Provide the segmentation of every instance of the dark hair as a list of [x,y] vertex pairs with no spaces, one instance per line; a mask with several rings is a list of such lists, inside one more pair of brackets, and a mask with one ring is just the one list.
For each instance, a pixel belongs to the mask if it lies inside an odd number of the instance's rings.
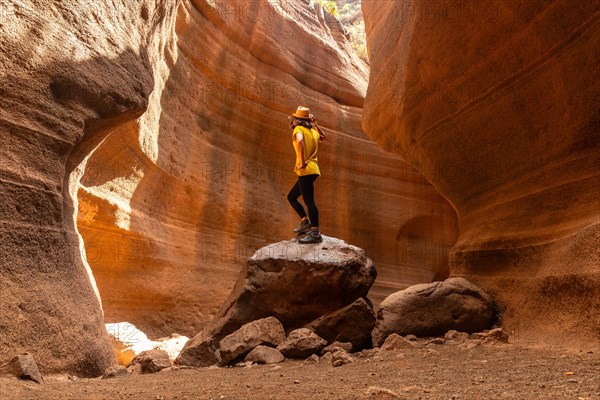
[[311,121],[297,118],[293,116],[293,120],[300,126],[302,126],[308,129],[312,129],[313,127],[313,125]]

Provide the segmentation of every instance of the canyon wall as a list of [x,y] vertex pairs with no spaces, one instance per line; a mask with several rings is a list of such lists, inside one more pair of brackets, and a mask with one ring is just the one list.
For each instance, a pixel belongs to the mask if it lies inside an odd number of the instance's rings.
[[0,27],[1,158],[0,245],[0,363],[17,352],[31,351],[44,372],[66,371],[82,375],[97,375],[114,360],[102,322],[130,321],[153,337],[175,332],[193,335],[212,318],[228,295],[246,258],[265,244],[287,238],[298,221],[285,198],[294,181],[291,138],[287,117],[299,105],[309,106],[329,135],[319,156],[323,174],[316,186],[322,231],[364,248],[376,264],[380,275],[371,295],[375,302],[396,289],[448,275],[448,249],[454,242],[457,232],[455,211],[419,173],[393,153],[385,152],[364,135],[361,128],[362,107],[367,85],[368,68],[352,53],[339,23],[305,1],[191,1],[123,0],[106,3],[84,1],[54,2],[27,0],[2,4]]
[[[322,174],[316,184],[316,198],[320,211],[321,231],[361,247],[375,260],[380,276],[371,294],[376,304],[394,290],[447,273],[447,251],[457,235],[454,210],[419,173],[395,155],[383,151],[362,133],[361,118],[369,68],[353,53],[338,21],[304,1],[216,2],[194,1],[182,3],[177,12],[176,44],[167,76],[155,100],[160,103],[153,117],[158,125],[157,131],[123,132],[120,127],[92,153],[79,192],[78,227],[84,239],[91,268],[98,283],[107,321],[130,321],[152,337],[173,332],[194,336],[217,312],[229,294],[246,259],[264,245],[291,237],[298,220],[285,198],[296,179],[292,171],[294,159],[288,117],[299,105],[309,106],[329,136],[322,144],[319,157]],[[153,154],[137,143],[152,142]]]
[[467,277],[492,293],[500,307],[503,326],[514,334],[515,341],[583,348],[600,346],[600,81],[597,74],[600,61],[600,1],[528,1],[456,2],[436,1],[413,2],[365,0],[363,6],[371,64],[371,77],[364,109],[363,125],[367,134],[384,148],[398,154],[424,174],[457,210],[460,228],[458,240],[451,253],[451,275]]
[[19,352],[28,351],[34,355],[43,372],[66,371],[79,374],[96,376],[115,361],[104,326],[103,316],[89,269],[83,260],[81,241],[76,229],[77,187],[88,155],[118,125],[126,133],[137,130],[137,120],[147,109],[150,95],[154,89],[153,66],[165,57],[162,53],[173,30],[175,4],[170,1],[118,1],[107,3],[80,1],[62,3],[41,1],[2,2],[0,26],[0,51],[2,55],[0,70],[0,139],[0,187],[0,263],[0,363]]

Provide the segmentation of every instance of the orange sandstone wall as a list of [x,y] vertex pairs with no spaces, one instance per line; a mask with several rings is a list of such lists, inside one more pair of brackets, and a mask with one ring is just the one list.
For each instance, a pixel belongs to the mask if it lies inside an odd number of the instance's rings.
[[77,188],[88,154],[105,138],[109,127],[122,126],[123,131],[135,131],[136,121],[146,110],[154,86],[152,65],[163,57],[161,46],[172,36],[175,4],[170,1],[117,0],[112,2],[23,0],[18,2],[2,2],[0,10],[0,99],[0,255],[0,364],[20,352],[31,351],[44,373],[60,371],[95,376],[116,362],[105,330],[102,313],[92,277],[82,257],[83,246],[76,228]]
[[461,230],[451,256],[451,275],[467,277],[493,293],[500,306],[503,325],[519,340],[579,347],[600,347],[600,123],[598,67],[600,60],[600,1],[534,1],[450,2],[433,0],[421,2],[363,0],[371,65],[371,77],[364,109],[363,126],[370,137],[386,149],[395,152],[419,169],[457,210]]
[[[218,310],[230,292],[247,257],[265,244],[291,237],[298,220],[285,198],[295,179],[292,171],[294,159],[287,117],[299,104],[309,106],[329,135],[329,140],[322,144],[320,156],[322,175],[316,185],[322,232],[364,248],[374,260],[380,274],[371,296],[377,304],[387,294],[413,283],[430,281],[434,276],[447,276],[447,254],[456,237],[456,221],[453,209],[421,175],[395,155],[383,151],[365,136],[361,127],[361,116],[369,68],[353,54],[338,22],[305,1],[216,2],[184,1],[178,9],[175,44],[168,52],[167,67],[155,85],[148,112],[141,118],[137,130],[118,126],[90,157],[80,186],[78,226],[86,244],[88,259],[98,284],[107,321],[130,321],[151,336],[175,332],[194,336]],[[144,127],[148,120],[157,127],[154,131]]]

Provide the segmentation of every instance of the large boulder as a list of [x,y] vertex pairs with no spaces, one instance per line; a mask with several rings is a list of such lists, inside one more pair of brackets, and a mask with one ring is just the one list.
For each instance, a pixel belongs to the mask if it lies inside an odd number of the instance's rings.
[[494,305],[490,296],[475,285],[463,278],[451,278],[444,281],[415,285],[391,295],[382,302],[377,313],[377,321],[372,333],[373,346],[381,346],[389,334],[395,333],[402,336],[412,334],[419,336],[432,336],[443,335],[451,329],[471,333],[484,330],[491,326],[495,317]]
[[337,341],[342,342],[350,342],[355,351],[359,350],[370,344],[371,336],[371,332],[374,328],[376,319],[372,306],[364,298],[360,298],[351,304],[341,309],[325,315],[317,319],[306,326],[320,336],[325,339],[330,343]]
[[322,316],[340,309],[367,295],[377,275],[374,264],[365,254],[363,250],[340,239],[324,236],[323,243],[303,245],[291,240],[282,241],[261,248],[250,257],[240,274],[236,285],[227,301],[215,318],[203,331],[204,336],[211,336],[217,341],[236,330],[244,324],[259,319],[274,315],[288,331],[301,327]]
[[285,339],[285,332],[281,323],[275,317],[269,317],[245,324],[241,328],[222,339],[219,343],[219,355],[223,364],[227,364],[238,357],[247,353],[259,345],[269,345],[275,347],[282,343]]

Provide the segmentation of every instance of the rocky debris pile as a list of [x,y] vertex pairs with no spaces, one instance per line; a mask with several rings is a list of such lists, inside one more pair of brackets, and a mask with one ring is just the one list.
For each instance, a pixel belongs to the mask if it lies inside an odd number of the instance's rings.
[[20,379],[33,381],[39,384],[43,384],[44,382],[43,378],[39,370],[36,362],[33,356],[29,353],[24,353],[16,356],[6,363],[0,366],[0,376],[12,377],[16,377]]
[[282,324],[275,317],[269,317],[245,324],[239,329],[231,334],[222,339],[219,343],[219,348],[216,353],[222,364],[227,364],[239,357],[248,353],[260,345],[277,347],[285,341],[285,332]]
[[[377,275],[373,262],[367,257],[362,249],[348,244],[342,240],[325,236],[322,244],[302,245],[290,240],[275,243],[259,249],[247,262],[231,295],[217,316],[206,328],[187,343],[176,360],[176,364],[200,367],[228,363],[233,360],[227,351],[223,355],[221,341],[244,325],[259,320],[271,317],[279,321],[287,333],[300,328],[308,328],[325,342],[316,352],[334,341],[347,341],[352,343],[356,350],[370,345],[370,334],[375,322],[372,304],[366,297]],[[237,353],[234,358],[241,356]]]
[[374,346],[381,346],[387,337],[393,333],[400,335],[412,334],[420,337],[439,336],[450,330],[456,330],[471,333],[480,331],[489,328],[493,324],[496,313],[492,299],[488,294],[464,278],[450,278],[444,281],[415,285],[391,295],[381,303],[378,310],[376,323],[371,335]]

